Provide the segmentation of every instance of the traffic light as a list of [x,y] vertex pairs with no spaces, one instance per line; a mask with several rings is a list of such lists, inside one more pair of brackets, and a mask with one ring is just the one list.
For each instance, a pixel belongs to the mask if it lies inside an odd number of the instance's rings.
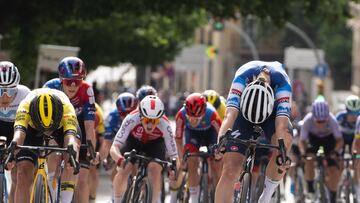
[[217,31],[222,31],[224,28],[224,23],[221,21],[217,21],[213,22],[213,29]]
[[214,46],[209,46],[206,50],[206,54],[208,58],[213,59],[215,58],[218,52],[217,48]]

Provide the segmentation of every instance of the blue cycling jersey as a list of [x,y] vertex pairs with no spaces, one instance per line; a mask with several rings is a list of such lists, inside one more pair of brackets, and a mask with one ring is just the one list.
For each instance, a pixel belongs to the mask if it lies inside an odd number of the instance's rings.
[[119,114],[117,109],[114,109],[114,110],[110,112],[110,114],[106,117],[105,122],[105,130],[104,139],[109,140],[113,140],[117,132],[121,126],[122,122],[122,120]]
[[275,99],[274,111],[276,112],[276,116],[286,116],[290,118],[291,110],[291,103],[290,103],[292,91],[290,81],[288,76],[286,73],[282,64],[278,62],[251,61],[241,66],[237,71],[233,80],[227,100],[227,107],[233,107],[239,110],[240,108],[241,95],[246,85],[256,78],[265,68],[269,71],[270,79],[270,86],[274,89]]
[[[340,131],[345,135],[350,135],[354,136],[356,125],[356,120],[352,122],[349,122],[347,119],[347,115],[354,115],[353,113],[349,113],[348,111],[344,110],[339,112],[336,114],[336,119],[340,127]],[[355,115],[357,116],[359,116],[360,114]]]

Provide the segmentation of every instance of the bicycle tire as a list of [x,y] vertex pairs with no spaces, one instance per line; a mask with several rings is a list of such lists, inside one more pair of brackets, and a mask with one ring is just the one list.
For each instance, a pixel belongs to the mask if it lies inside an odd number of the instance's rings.
[[36,182],[33,184],[35,184],[34,197],[33,202],[36,203],[44,203],[49,202],[49,200],[46,194],[46,190],[43,176],[39,175],[37,178]]
[[[152,186],[150,181],[148,177],[144,177],[140,182],[138,186],[137,186],[135,191],[134,192],[134,199],[136,203],[151,203],[152,201]],[[144,196],[143,197],[143,198],[140,197]]]
[[124,197],[122,203],[129,203],[133,202],[133,189],[134,191],[133,187],[133,183],[132,178],[130,175],[128,181],[127,187],[128,186],[124,194]]
[[199,202],[206,203],[210,203],[209,200],[209,190],[208,179],[208,175],[206,174],[202,174],[200,181],[201,184],[200,185]]
[[189,189],[187,183],[187,172],[183,177],[182,182],[178,191],[177,198],[178,202],[181,203],[188,203],[189,201]]
[[305,202],[304,189],[303,183],[302,181],[302,177],[301,177],[298,175],[296,175],[294,182],[294,187],[295,187],[294,191],[295,203],[303,203]]
[[258,202],[259,199],[264,187],[265,176],[264,174],[260,174],[258,178],[257,179],[254,192],[254,198],[255,202]]
[[0,201],[1,203],[5,203],[7,202],[6,197],[6,188],[5,184],[6,185],[5,181],[6,181],[5,179],[5,175],[4,174],[0,174]]
[[165,189],[165,178],[166,177],[162,176],[162,181],[161,196],[161,202],[164,203],[165,203],[166,192]]
[[250,195],[250,191],[249,189],[251,185],[250,186],[251,180],[251,175],[249,173],[245,173],[242,178],[241,183],[240,201],[240,203],[247,203]]

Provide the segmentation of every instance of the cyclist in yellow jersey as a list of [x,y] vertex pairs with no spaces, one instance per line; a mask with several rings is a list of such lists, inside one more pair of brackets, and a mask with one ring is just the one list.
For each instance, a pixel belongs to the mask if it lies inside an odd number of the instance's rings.
[[[104,121],[104,115],[103,111],[100,106],[96,103],[95,104],[95,109],[96,107],[95,116],[95,124],[96,142],[96,146],[95,151],[99,151],[99,149],[103,140],[103,136],[105,132]],[[97,165],[92,165],[90,166],[89,183],[90,191],[89,196],[90,194],[90,200],[95,200],[96,198],[96,192],[99,180],[98,176]]]
[[[64,146],[73,145],[77,155],[79,151],[80,137],[78,134],[78,123],[76,117],[75,110],[67,97],[63,92],[53,89],[43,88],[31,91],[20,104],[16,114],[14,126],[14,136],[11,145],[15,142],[19,145],[36,146],[43,146],[43,136],[49,136],[60,146]],[[17,182],[15,194],[15,203],[19,203],[30,202],[30,188],[33,182],[35,171],[35,166],[38,155],[28,150],[19,150],[15,157],[17,170]],[[66,167],[62,176],[61,202],[66,203],[71,202],[75,185],[75,178],[72,167]],[[54,174],[58,164],[57,157],[54,153],[48,156],[48,174]],[[14,160],[6,166],[11,169],[15,164]],[[49,178],[49,184],[53,179]],[[66,154],[66,159],[69,157]]]
[[220,97],[218,93],[214,90],[207,90],[202,93],[204,94],[207,101],[208,102],[213,105],[221,119],[222,120],[224,119],[226,106],[224,102]]

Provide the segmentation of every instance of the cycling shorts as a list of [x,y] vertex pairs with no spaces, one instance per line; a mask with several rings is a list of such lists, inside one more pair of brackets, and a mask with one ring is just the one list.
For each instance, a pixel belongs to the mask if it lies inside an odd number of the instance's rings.
[[[43,146],[44,142],[44,139],[42,134],[37,130],[29,126],[26,130],[26,136],[23,145],[26,146]],[[25,160],[32,162],[35,166],[37,164],[38,154],[38,153],[31,150],[21,149],[16,155],[16,161],[19,162]],[[59,147],[63,147],[64,145],[64,135],[63,128],[59,128],[50,135],[54,138]],[[80,139],[80,137],[78,134],[77,138]]]
[[139,153],[143,154],[145,156],[153,158],[157,158],[161,160],[165,160],[166,149],[164,140],[163,138],[159,138],[154,140],[151,140],[146,143],[144,143],[131,135],[129,135],[124,145],[121,149],[121,154],[132,151],[134,149]]
[[10,122],[2,121],[0,119],[0,136],[5,136],[7,139],[6,143],[8,147],[13,138],[14,130],[14,122]]
[[[335,148],[336,142],[335,137],[331,134],[325,137],[320,138],[315,135],[311,133],[309,133],[309,141],[306,153],[316,154],[320,146],[322,146],[324,147],[324,151],[326,156],[330,155],[330,154]],[[328,165],[331,166],[337,165],[336,161],[334,159],[328,158],[327,159]]]
[[[238,116],[235,121],[233,128],[233,132],[239,130],[237,131],[241,134],[240,135],[236,137],[244,140],[248,140],[253,137],[254,133],[254,127],[256,126],[260,126],[264,132],[264,134],[269,143],[271,143],[271,139],[275,132],[275,126],[276,112],[273,112],[268,119],[267,119],[262,123],[257,125],[250,122],[246,120],[243,116],[241,112],[239,112]],[[240,153],[244,155],[246,154],[247,146],[244,145],[239,143],[235,143],[230,141],[226,144],[225,148],[225,152],[235,152]],[[288,130],[292,135],[293,129],[292,125],[289,119],[288,126]]]
[[185,134],[185,142],[184,151],[187,150],[190,152],[195,153],[193,152],[198,152],[200,147],[203,146],[209,146],[217,143],[217,132],[214,127],[210,127],[209,129],[202,131],[204,130],[194,130],[186,128],[184,132]]

